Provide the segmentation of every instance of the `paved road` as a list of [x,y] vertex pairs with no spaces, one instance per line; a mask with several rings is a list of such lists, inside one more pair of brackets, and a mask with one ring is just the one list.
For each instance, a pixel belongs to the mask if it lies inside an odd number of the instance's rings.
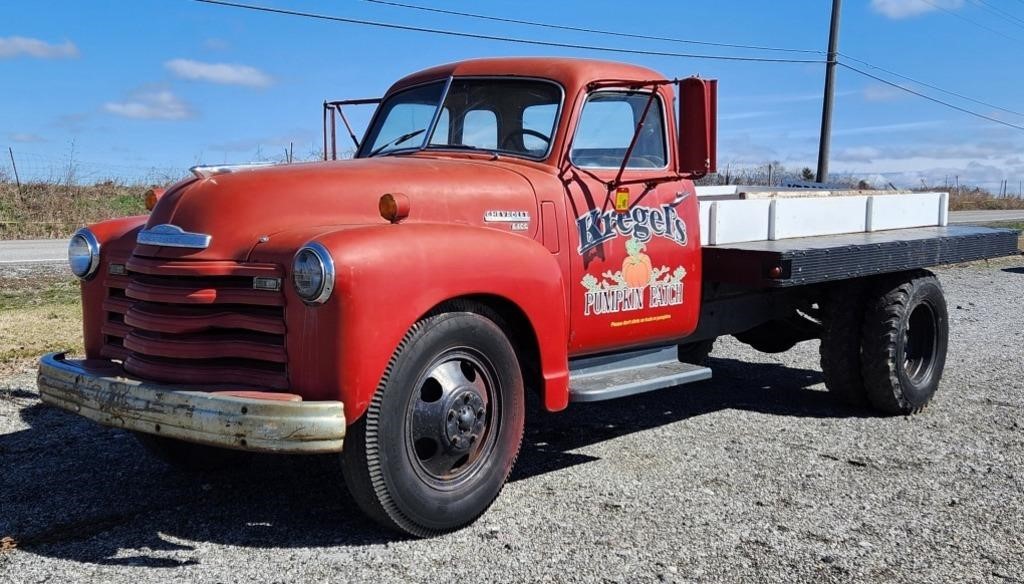
[[67,239],[43,239],[41,240],[16,240],[0,241],[0,264],[31,263],[41,262],[46,263],[63,262],[67,260]]
[[950,223],[981,223],[997,221],[1019,221],[1024,220],[1024,210],[987,210],[983,211],[958,211],[950,213]]
[[[0,241],[0,264],[30,263],[41,262],[61,262],[66,261],[66,252],[67,240],[60,239],[52,240],[16,240]],[[960,211],[950,213],[950,223],[980,223],[996,221],[1024,220],[1024,209],[1015,211]]]

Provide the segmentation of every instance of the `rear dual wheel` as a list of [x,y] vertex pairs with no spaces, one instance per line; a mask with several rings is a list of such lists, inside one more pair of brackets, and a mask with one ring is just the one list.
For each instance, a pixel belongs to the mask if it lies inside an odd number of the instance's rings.
[[354,499],[367,514],[387,527],[423,538],[460,528],[480,516],[498,496],[515,463],[523,436],[524,412],[523,380],[514,348],[494,319],[457,309],[427,317],[413,326],[396,350],[366,414],[349,428],[343,453],[344,477]]
[[929,271],[919,270],[879,278],[863,286],[849,286],[832,294],[826,304],[821,352],[821,362],[827,388],[852,404],[868,405],[886,415],[904,415],[918,413],[924,409],[937,391],[944,367],[948,343],[948,313],[942,289],[936,277]]

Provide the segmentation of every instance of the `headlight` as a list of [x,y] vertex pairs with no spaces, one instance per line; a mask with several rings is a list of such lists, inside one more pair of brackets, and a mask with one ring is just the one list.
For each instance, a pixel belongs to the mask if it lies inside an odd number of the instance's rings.
[[319,243],[313,242],[306,245],[297,252],[293,260],[292,275],[293,284],[298,295],[307,303],[321,304],[328,299],[333,290],[335,277],[333,261],[327,249]]
[[89,229],[81,228],[70,239],[68,250],[68,256],[70,268],[73,274],[81,279],[87,279],[95,273],[99,265],[100,257],[100,243]]

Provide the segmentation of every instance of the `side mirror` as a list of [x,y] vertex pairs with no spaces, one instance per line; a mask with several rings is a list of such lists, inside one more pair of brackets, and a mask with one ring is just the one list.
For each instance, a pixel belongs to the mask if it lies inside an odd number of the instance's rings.
[[683,80],[679,83],[678,148],[679,158],[677,171],[694,179],[716,171],[717,121],[717,80],[703,79],[692,77]]

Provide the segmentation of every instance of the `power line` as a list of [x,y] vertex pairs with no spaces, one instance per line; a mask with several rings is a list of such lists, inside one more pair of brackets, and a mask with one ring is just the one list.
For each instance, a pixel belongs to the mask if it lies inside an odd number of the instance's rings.
[[563,30],[613,36],[687,44],[756,50],[800,53],[825,54],[821,50],[789,48],[716,42],[657,36],[572,26],[509,18],[409,4],[386,0],[361,0],[365,2],[422,11],[490,21],[517,24],[559,30]]
[[875,80],[903,91],[972,116],[987,120],[992,122],[1020,130],[1024,130],[1024,126],[1018,125],[971,110],[961,107],[906,87],[840,61],[838,64],[843,67],[864,76]]
[[[645,35],[616,31],[578,27],[502,17],[409,4],[390,0],[362,0],[363,2],[455,16],[553,29],[651,40],[736,48],[822,54],[821,50],[785,48],[740,44],[724,43]],[[995,105],[915,79],[843,53],[838,53],[846,58],[873,69],[964,100],[1019,116],[1024,117],[1024,113]],[[974,0],[978,2],[984,2],[984,0]]]
[[[192,0],[196,2],[261,12],[293,16],[344,23],[459,37],[543,46],[632,54],[730,61],[781,63],[804,63],[817,64],[825,61],[817,59],[790,59],[759,57],[745,57],[618,48],[594,45],[555,42],[457,31],[366,20],[247,4],[225,0]],[[1024,126],[1017,125],[958,106],[901,85],[845,63],[837,63],[845,68],[895,88],[970,115],[1016,129],[1024,130]],[[926,84],[847,56],[849,58],[867,66],[964,99],[1019,115],[1021,114]]]
[[966,22],[1015,42],[1020,43],[1024,42],[1019,39],[1004,33],[967,17],[954,11],[935,3],[931,0],[920,0],[923,2],[934,8],[942,11]]
[[1015,22],[1016,26],[1024,28],[1024,20],[1015,16],[1012,14],[996,7],[984,0],[974,0],[977,5],[987,8],[988,10],[1005,18],[1008,18]]
[[853,57],[845,53],[840,52],[839,55],[846,59],[859,63],[867,67],[905,80],[924,87],[971,102],[1018,116],[1024,117],[1024,112],[1021,112],[996,105],[952,91],[899,73],[873,64],[869,62]]
[[315,13],[305,12],[220,0],[192,0],[197,2],[261,12],[302,17],[330,21],[392,29],[420,32],[442,35],[523,44],[616,53],[714,60],[777,63],[796,63],[815,64],[825,62],[819,59],[791,59],[760,57],[746,57],[692,53],[683,53],[637,49],[616,48],[604,46],[548,41],[465,32],[351,18]]

